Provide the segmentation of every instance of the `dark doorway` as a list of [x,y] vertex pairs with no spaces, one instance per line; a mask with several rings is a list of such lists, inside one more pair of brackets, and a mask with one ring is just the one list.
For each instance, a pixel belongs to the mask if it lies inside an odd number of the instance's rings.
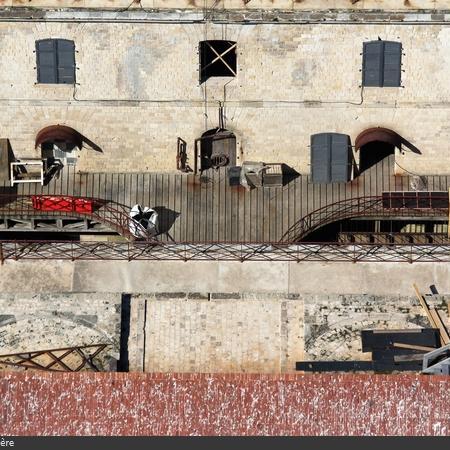
[[[203,136],[196,140],[196,155],[200,149],[200,172],[211,168],[217,169],[224,166],[236,166],[236,136],[231,131],[221,128],[216,128],[207,131],[201,135]],[[200,148],[198,150],[198,143]]]
[[375,165],[382,160],[390,155],[393,155],[395,152],[395,146],[391,143],[379,141],[372,141],[362,145],[359,151],[360,155],[359,174],[366,170]]

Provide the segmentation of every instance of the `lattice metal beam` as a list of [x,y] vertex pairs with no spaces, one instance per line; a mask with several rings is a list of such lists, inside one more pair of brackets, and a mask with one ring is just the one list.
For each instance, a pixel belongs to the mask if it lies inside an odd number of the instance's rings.
[[135,260],[212,261],[268,261],[301,262],[306,261],[333,262],[450,262],[450,244],[411,244],[393,245],[371,244],[321,243],[305,243],[291,244],[269,243],[166,243],[152,244],[144,242],[125,243],[115,242],[35,241],[0,241],[0,257],[4,260],[19,260],[23,259],[38,260],[42,259],[63,260],[120,260],[131,261]]
[[0,355],[0,365],[10,366],[27,369],[63,372],[77,372],[83,369],[87,369],[98,372],[99,371],[94,362],[94,358],[108,346],[108,344],[94,344],[96,345],[79,346],[18,353]]
[[[448,218],[449,209],[448,206],[440,208],[421,208],[401,207],[395,208],[391,207],[387,208],[383,205],[383,196],[370,196],[362,197],[352,198],[327,205],[303,217],[288,230],[280,240],[287,243],[300,241],[312,232],[330,223],[350,218],[361,217],[397,217],[405,217],[422,218],[439,217]],[[442,199],[448,202],[448,196],[443,196]],[[423,196],[423,201],[427,198]],[[437,196],[432,198],[436,200]]]

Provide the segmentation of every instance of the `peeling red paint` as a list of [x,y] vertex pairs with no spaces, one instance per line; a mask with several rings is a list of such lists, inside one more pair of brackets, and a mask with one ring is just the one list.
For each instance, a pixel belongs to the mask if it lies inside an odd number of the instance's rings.
[[386,435],[450,435],[450,377],[427,377],[416,375],[372,375],[326,374],[254,375],[242,374],[220,375],[194,374],[159,374],[85,373],[63,374],[32,372],[24,373],[2,372],[0,376],[0,434],[7,435]]

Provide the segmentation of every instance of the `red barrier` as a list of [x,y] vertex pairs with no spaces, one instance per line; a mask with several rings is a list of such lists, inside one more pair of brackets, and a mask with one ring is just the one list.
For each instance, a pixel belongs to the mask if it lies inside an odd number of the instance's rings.
[[93,213],[93,204],[92,200],[88,200],[79,198],[66,197],[60,196],[32,196],[32,204],[34,209],[42,211],[59,211],[66,212],[89,213]]

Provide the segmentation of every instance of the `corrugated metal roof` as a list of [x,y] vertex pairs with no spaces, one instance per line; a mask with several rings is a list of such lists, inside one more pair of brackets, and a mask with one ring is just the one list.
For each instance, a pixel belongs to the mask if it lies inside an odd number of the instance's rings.
[[25,373],[2,372],[0,376],[0,433],[6,435],[335,435],[450,435],[450,377],[409,375],[329,374],[302,375],[298,374],[282,375],[237,374],[225,375],[191,374],[92,373],[60,374],[39,372]]
[[35,148],[45,142],[49,142],[57,140],[69,142],[75,145],[81,149],[83,144],[83,139],[82,135],[72,128],[67,126],[61,125],[52,125],[44,128],[40,130],[36,136],[35,143]]

